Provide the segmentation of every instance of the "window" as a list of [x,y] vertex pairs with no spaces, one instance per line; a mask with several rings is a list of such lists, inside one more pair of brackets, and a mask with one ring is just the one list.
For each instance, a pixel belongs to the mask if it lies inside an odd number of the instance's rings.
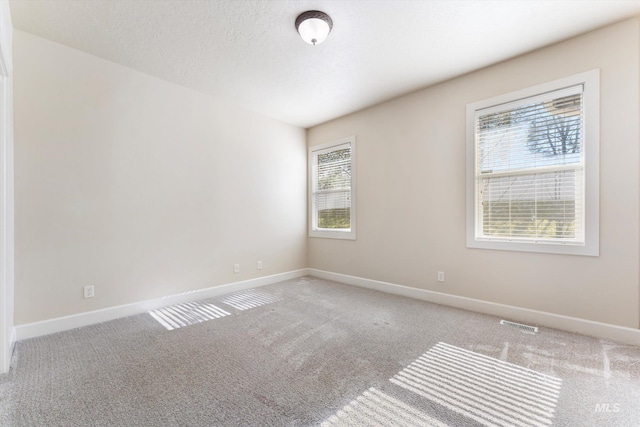
[[346,239],[355,239],[355,136],[338,141],[309,148],[310,198],[310,227],[309,236],[314,237],[322,237]]
[[597,256],[599,252],[598,220],[599,202],[598,190],[599,120],[599,71],[595,70],[524,90],[467,105],[467,246],[473,248],[512,250]]

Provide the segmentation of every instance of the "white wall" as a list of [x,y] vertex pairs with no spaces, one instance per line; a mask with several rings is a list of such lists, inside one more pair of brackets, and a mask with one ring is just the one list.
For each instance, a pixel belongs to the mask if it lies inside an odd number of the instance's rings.
[[[17,325],[184,292],[306,267],[306,148],[304,130],[222,103],[210,97],[21,31],[15,31],[16,261],[15,321]],[[95,299],[82,299],[82,286],[95,285]],[[241,274],[233,274],[233,263],[241,263]],[[256,271],[256,260],[264,261],[264,270]]]
[[[320,144],[354,134],[358,137],[358,172],[357,241],[311,238],[309,242],[309,263],[312,268],[606,323],[637,328],[640,320],[639,153],[639,121],[640,35],[638,19],[632,19],[534,52],[312,128],[308,132],[308,145]],[[465,104],[590,70],[601,68],[600,257],[591,257],[511,252],[465,248]],[[438,269],[446,272],[446,283],[436,282]]]
[[12,53],[13,47],[13,27],[9,3],[8,1],[0,1],[0,41],[2,48],[3,56],[8,60],[10,68],[12,68],[13,57]]
[[14,217],[13,140],[13,102],[12,87],[13,65],[12,47],[13,29],[9,6],[8,2],[4,1],[0,3],[0,171],[0,373],[8,372],[14,337],[13,317],[14,313]]

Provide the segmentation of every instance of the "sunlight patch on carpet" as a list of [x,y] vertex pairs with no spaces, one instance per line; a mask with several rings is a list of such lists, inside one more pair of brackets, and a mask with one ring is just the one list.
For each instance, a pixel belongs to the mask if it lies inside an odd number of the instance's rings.
[[419,411],[403,402],[372,387],[335,414],[322,423],[321,427],[382,426],[410,427],[414,426],[437,427],[447,427],[447,425]]
[[221,302],[239,310],[245,310],[273,303],[282,300],[282,298],[277,297],[262,291],[252,289],[236,292],[224,296],[219,299]]
[[230,315],[230,313],[212,304],[195,301],[161,308],[154,310],[148,312],[152,317],[168,330],[172,330],[187,326],[192,325]]
[[522,427],[536,426],[543,427],[551,425],[563,380],[477,353],[440,342],[406,368],[389,380],[395,384],[487,426]]

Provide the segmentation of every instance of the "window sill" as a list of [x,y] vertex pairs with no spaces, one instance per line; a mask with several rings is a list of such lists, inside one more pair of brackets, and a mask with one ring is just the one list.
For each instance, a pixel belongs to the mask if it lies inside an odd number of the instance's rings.
[[308,237],[319,238],[339,239],[344,240],[356,240],[355,230],[347,231],[342,231],[320,230],[311,230]]
[[599,246],[597,242],[582,244],[542,242],[536,243],[512,241],[480,240],[472,238],[467,240],[467,248],[478,249],[485,249],[527,252],[555,254],[586,256],[599,256]]

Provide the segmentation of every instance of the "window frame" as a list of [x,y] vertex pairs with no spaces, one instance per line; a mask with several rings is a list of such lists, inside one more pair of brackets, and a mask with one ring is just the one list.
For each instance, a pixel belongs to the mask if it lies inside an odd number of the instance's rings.
[[[599,105],[600,101],[599,78],[600,70],[596,69],[509,93],[483,100],[467,104],[466,113],[466,247],[471,248],[591,256],[599,256]],[[476,154],[477,150],[476,129],[476,112],[501,105],[507,104],[572,87],[579,85],[583,85],[583,125],[584,185],[583,189],[584,205],[584,243],[543,241],[537,242],[503,238],[477,237],[477,191]]]
[[[313,145],[308,147],[308,205],[309,217],[308,219],[309,237],[341,239],[356,240],[356,140],[356,136],[351,136],[323,144]],[[315,206],[315,159],[318,152],[325,151],[332,148],[340,146],[350,144],[350,163],[351,169],[350,190],[351,194],[350,215],[350,229],[325,229],[317,227],[317,212]]]

